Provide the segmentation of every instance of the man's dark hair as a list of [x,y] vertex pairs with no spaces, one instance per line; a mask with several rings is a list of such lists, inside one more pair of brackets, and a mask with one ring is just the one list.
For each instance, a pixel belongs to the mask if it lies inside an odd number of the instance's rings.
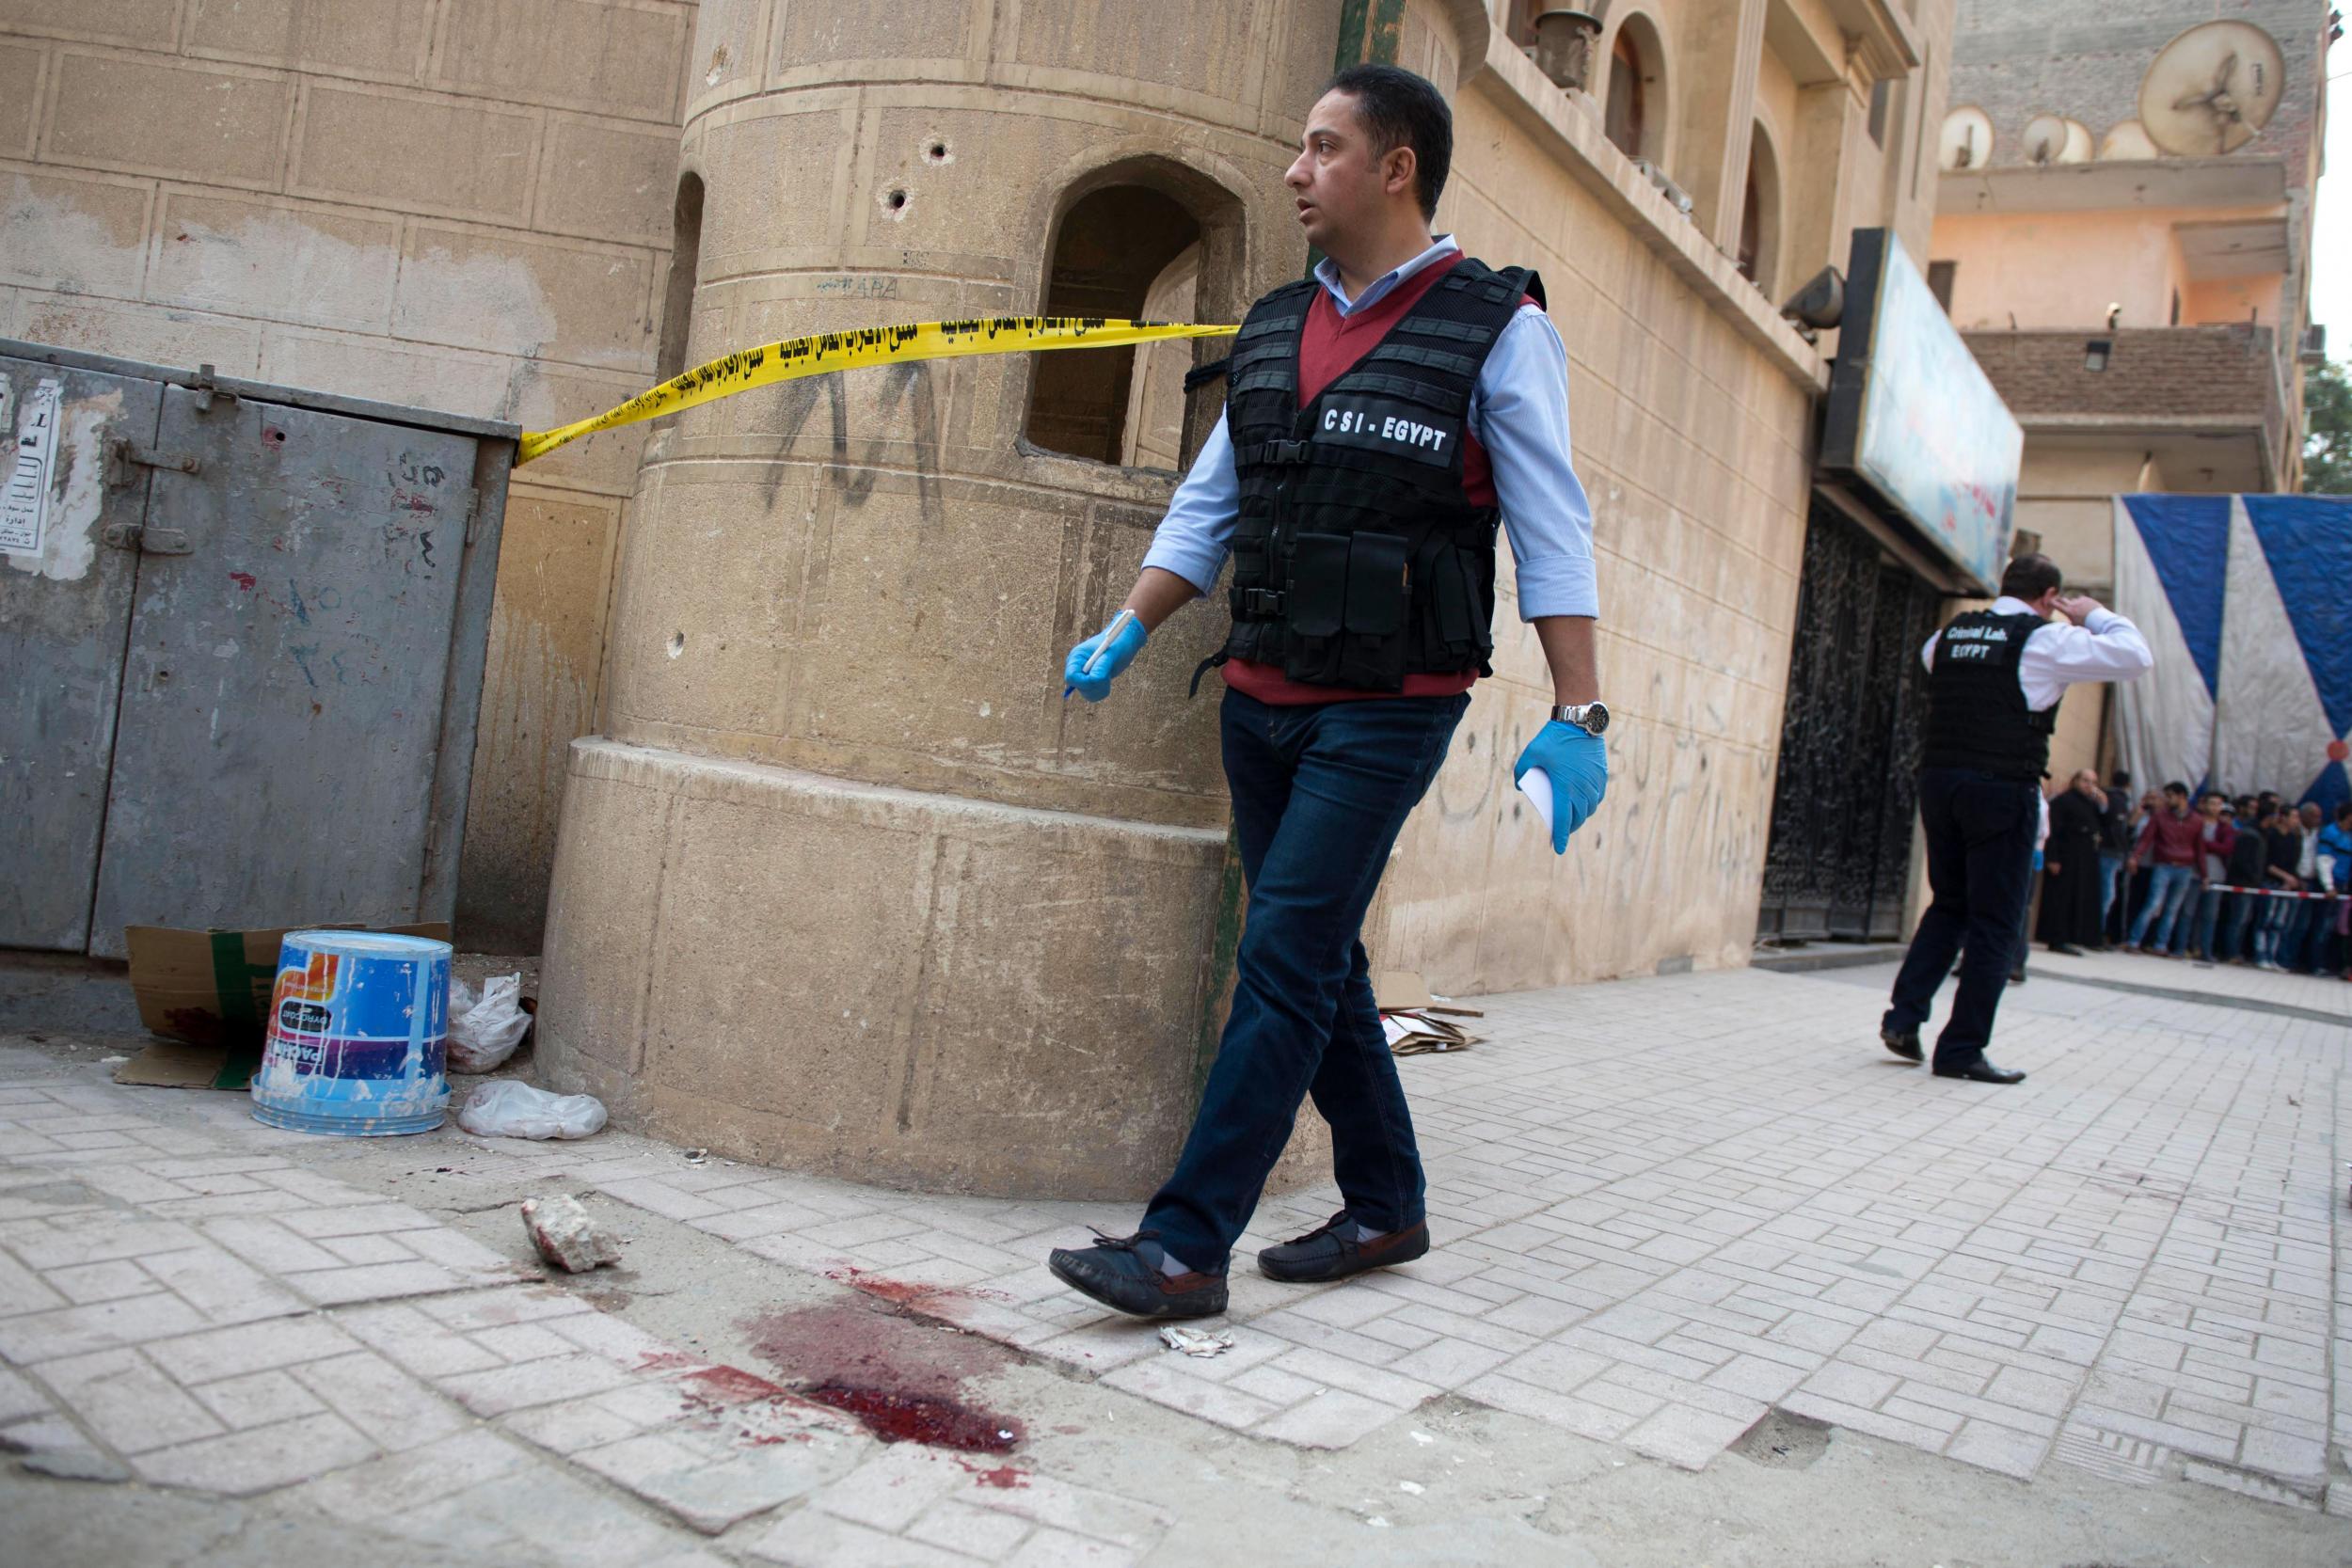
[[2335,819],[2339,822],[2352,820],[2352,801],[2340,802],[2335,809]]
[[2185,798],[2188,796],[2190,792],[2188,786],[2184,783],[2176,781],[2166,784],[2163,788],[2165,794],[2179,794]]
[[2014,558],[2009,562],[2001,579],[2000,592],[2002,595],[2030,602],[2061,584],[2062,575],[2058,564],[2045,555],[2025,554]]
[[2114,787],[2122,788],[2128,788],[2132,783],[2132,776],[2127,770],[2118,769],[2111,774],[2111,784]]
[[1453,137],[1450,107],[1433,84],[1416,73],[1386,64],[1360,64],[1339,71],[1326,86],[1324,92],[1344,92],[1354,100],[1356,114],[1367,133],[1375,158],[1402,145],[1410,147],[1416,155],[1416,197],[1424,216],[1432,219],[1449,175]]

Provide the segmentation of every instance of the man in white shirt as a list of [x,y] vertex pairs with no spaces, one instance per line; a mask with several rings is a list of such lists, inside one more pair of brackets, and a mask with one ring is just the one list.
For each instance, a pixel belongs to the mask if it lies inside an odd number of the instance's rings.
[[1918,784],[1931,897],[1899,974],[1881,1033],[1887,1049],[1909,1061],[1923,1059],[1918,1031],[1964,942],[1958,995],[1934,1053],[1934,1075],[1992,1084],[2016,1084],[2025,1073],[1996,1068],[1984,1055],[2029,895],[2032,855],[2042,807],[2041,789],[2059,700],[2071,683],[2136,679],[2153,665],[2148,644],[2130,622],[2086,597],[2063,595],[2058,566],[2042,555],[2025,555],[2010,561],[1993,606],[1958,616],[1924,646],[1931,706]]

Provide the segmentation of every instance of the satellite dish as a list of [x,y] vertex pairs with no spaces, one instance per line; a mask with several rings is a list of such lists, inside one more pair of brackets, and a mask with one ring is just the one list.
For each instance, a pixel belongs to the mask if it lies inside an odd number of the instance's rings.
[[1982,167],[1990,162],[1994,139],[1992,122],[1983,110],[1972,104],[1952,110],[1944,119],[1939,145],[1939,167],[1946,171]]
[[2276,112],[2283,90],[2284,62],[2278,43],[2261,28],[2245,22],[2222,21],[2195,25],[2163,47],[2142,82],[2138,98],[2139,119],[2149,138],[2164,152],[2179,156],[2215,156],[2229,153],[2251,141]]
[[2098,148],[2099,161],[2130,161],[2152,160],[2160,156],[2159,150],[2137,119],[2125,119],[2112,127]]
[[2044,166],[2058,162],[2068,139],[2067,122],[2059,116],[2042,114],[2033,118],[2026,127],[2023,148],[2026,159],[2034,165]]

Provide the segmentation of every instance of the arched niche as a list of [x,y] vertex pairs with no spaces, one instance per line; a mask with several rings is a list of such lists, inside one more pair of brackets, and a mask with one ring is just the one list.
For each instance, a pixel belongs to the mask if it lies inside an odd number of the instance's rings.
[[[1243,220],[1241,200],[1203,173],[1155,155],[1119,160],[1086,172],[1064,188],[1050,224],[1039,288],[1038,312],[1047,315],[1235,320],[1249,301],[1242,294]],[[1167,422],[1170,355],[1127,348],[1032,356],[1021,433],[1034,449],[1105,463],[1168,464],[1167,442],[1151,428]],[[1182,372],[1193,363],[1193,345],[1178,342],[1173,347],[1175,420],[1181,427]]]

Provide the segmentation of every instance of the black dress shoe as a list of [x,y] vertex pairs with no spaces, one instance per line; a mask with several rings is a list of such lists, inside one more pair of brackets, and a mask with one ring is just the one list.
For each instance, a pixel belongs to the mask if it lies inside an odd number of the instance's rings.
[[2048,943],[2047,949],[2050,953],[2068,956],[2083,956],[2085,950],[2081,947],[2070,942]]
[[1228,1288],[1225,1275],[1193,1272],[1169,1276],[1161,1267],[1165,1254],[1152,1231],[1124,1238],[1098,1234],[1090,1249],[1054,1249],[1049,1258],[1050,1272],[1081,1292],[1120,1312],[1146,1319],[1180,1319],[1214,1316],[1228,1309]]
[[1417,1259],[1429,1252],[1429,1238],[1425,1221],[1361,1242],[1349,1239],[1359,1227],[1345,1210],[1323,1226],[1305,1235],[1263,1250],[1257,1257],[1261,1272],[1268,1277],[1286,1282],[1324,1282]]
[[2010,1085],[2021,1082],[2027,1076],[2024,1071],[1999,1069],[1981,1056],[1963,1067],[1948,1069],[1939,1066],[1934,1070],[1934,1076],[1992,1084]]
[[1924,1059],[1919,1037],[1915,1031],[1899,1032],[1889,1027],[1882,1026],[1882,1041],[1888,1051],[1899,1057],[1916,1063]]

